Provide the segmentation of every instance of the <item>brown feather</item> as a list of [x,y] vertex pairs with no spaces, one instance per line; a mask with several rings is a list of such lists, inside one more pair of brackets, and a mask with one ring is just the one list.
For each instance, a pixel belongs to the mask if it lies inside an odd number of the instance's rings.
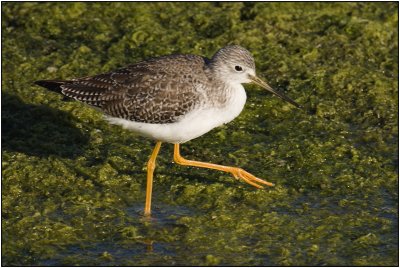
[[[148,60],[107,73],[70,80],[43,80],[34,82],[46,88],[90,105],[101,108],[108,115],[138,122],[163,124],[175,122],[205,100],[201,99],[204,94],[199,94],[199,90],[209,83],[207,75],[200,76],[204,73],[203,67],[205,63],[205,59],[201,57],[192,55],[173,55]],[[196,73],[196,81],[189,73]]]

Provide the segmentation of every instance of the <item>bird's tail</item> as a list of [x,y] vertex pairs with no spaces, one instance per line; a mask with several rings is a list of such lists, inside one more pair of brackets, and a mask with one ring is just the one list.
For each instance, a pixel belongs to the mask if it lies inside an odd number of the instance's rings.
[[61,90],[62,90],[61,86],[69,82],[65,80],[39,80],[34,82],[35,84],[57,93],[60,93],[61,95]]

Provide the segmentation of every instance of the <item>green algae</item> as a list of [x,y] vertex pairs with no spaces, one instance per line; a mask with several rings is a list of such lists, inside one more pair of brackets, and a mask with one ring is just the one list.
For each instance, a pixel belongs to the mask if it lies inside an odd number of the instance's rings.
[[[33,3],[3,2],[2,10],[2,265],[144,265],[265,265],[398,266],[398,3]],[[241,44],[254,54],[259,75],[304,106],[306,111],[299,111],[253,86],[248,86],[248,102],[242,114],[232,122],[182,146],[182,154],[188,158],[239,166],[276,184],[272,189],[256,190],[221,172],[178,166],[172,163],[172,146],[164,144],[157,162],[152,219],[143,218],[146,161],[155,143],[103,121],[99,112],[79,103],[62,101],[62,97],[32,85],[33,80],[52,78],[68,78],[103,72],[149,57],[179,52],[211,56],[217,49],[229,43]]]

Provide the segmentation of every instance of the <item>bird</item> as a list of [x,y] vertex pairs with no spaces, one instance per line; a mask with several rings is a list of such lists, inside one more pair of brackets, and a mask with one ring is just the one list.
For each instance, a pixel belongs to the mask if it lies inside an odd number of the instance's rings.
[[229,173],[235,177],[257,188],[262,188],[266,186],[274,186],[274,184],[259,178],[241,168],[185,159],[180,153],[180,145],[204,134],[215,128],[231,121],[240,114],[246,103],[246,93],[242,84],[253,83],[295,106],[301,108],[295,101],[270,87],[267,83],[256,75],[255,60],[248,50],[238,45],[228,45],[219,49],[211,58],[190,54],[174,54],[151,58],[105,73],[66,80],[37,80],[35,84],[61,94],[68,98],[79,101],[101,110],[105,115],[105,120],[112,124],[118,125],[156,141],[155,146],[147,163],[147,173],[146,196],[144,211],[144,215],[150,216],[152,199],[153,175],[156,165],[156,159],[163,142],[174,144],[173,160],[177,164],[217,170]]

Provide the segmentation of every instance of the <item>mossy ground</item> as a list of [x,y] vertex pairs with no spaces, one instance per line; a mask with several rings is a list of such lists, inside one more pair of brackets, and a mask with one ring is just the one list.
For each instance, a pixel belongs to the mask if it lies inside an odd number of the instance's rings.
[[[398,266],[398,3],[73,3],[34,3],[2,2],[2,265],[259,265]],[[307,112],[300,111],[254,86],[248,86],[248,102],[242,114],[234,121],[182,146],[182,153],[186,158],[240,166],[260,177],[276,183],[276,188],[257,190],[220,172],[179,166],[172,163],[172,145],[164,145],[159,156],[154,188],[153,219],[147,220],[142,216],[145,194],[145,165],[154,143],[103,121],[101,113],[77,102],[66,102],[58,95],[33,85],[34,80],[83,76],[104,72],[150,57],[179,52],[212,56],[217,49],[229,43],[239,44],[250,50],[256,58],[258,74],[275,87],[305,106]]]

